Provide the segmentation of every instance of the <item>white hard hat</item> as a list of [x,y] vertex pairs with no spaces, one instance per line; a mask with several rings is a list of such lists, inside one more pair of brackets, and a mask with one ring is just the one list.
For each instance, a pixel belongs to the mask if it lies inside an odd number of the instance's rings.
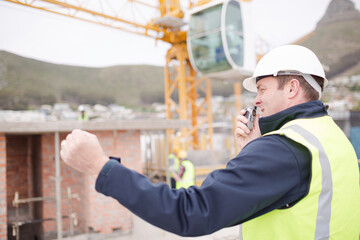
[[324,79],[324,87],[328,84],[323,67],[316,55],[310,50],[302,46],[296,45],[285,45],[273,49],[261,58],[256,67],[253,76],[244,80],[243,83],[244,88],[249,91],[255,92],[257,91],[256,82],[259,78],[266,76],[289,75],[299,75],[303,76],[308,83],[319,92],[319,95],[321,95],[321,89],[319,85],[310,75],[314,75],[320,77]]
[[82,105],[81,104],[78,108],[78,111],[85,111],[85,107]]

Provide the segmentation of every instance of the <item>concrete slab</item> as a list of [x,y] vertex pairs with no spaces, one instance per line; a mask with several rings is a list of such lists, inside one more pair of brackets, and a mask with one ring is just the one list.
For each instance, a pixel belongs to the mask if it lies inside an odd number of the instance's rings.
[[186,120],[124,120],[120,121],[93,121],[81,122],[75,121],[33,122],[0,122],[0,133],[11,134],[31,134],[36,133],[59,132],[70,132],[74,129],[80,129],[89,131],[104,130],[150,130],[160,130],[186,128],[190,127],[190,121]]

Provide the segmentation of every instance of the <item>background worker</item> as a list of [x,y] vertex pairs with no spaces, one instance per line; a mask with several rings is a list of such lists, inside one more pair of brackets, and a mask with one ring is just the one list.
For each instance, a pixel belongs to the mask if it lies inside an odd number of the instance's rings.
[[78,116],[78,121],[88,121],[89,119],[87,114],[85,110],[85,107],[83,105],[79,105],[78,110],[79,111]]
[[97,178],[95,187],[98,192],[116,199],[135,214],[152,224],[168,231],[184,236],[197,236],[209,234],[222,228],[243,223],[241,230],[241,239],[358,239],[360,234],[360,200],[359,173],[355,151],[346,136],[327,113],[327,107],[319,100],[323,89],[327,82],[322,66],[313,52],[306,48],[294,45],[285,45],[272,50],[263,57],[256,66],[253,77],[246,79],[243,84],[246,89],[258,92],[254,102],[262,117],[256,116],[253,130],[248,129],[244,109],[237,118],[235,136],[241,151],[235,158],[229,161],[225,169],[217,170],[209,174],[200,187],[193,186],[176,190],[170,188],[165,184],[154,184],[146,177],[107,157],[103,151],[95,135],[79,130],[74,130],[61,144],[61,157],[65,163],[82,172]]
[[176,189],[185,188],[195,185],[195,171],[193,163],[187,159],[188,155],[186,151],[185,150],[181,150],[178,155],[180,162],[180,166],[178,172],[173,171],[172,174],[174,178],[176,181]]
[[170,180],[171,188],[176,188],[176,181],[173,175],[174,171],[175,173],[179,172],[180,162],[180,161],[177,155],[179,153],[179,149],[176,147],[174,147],[173,150],[173,152],[169,154],[168,159],[168,167],[170,174]]

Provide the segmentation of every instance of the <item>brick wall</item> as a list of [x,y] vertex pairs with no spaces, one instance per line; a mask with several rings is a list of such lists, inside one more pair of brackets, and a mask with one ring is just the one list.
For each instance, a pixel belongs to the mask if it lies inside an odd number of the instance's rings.
[[[10,231],[8,233],[8,238],[11,239],[15,238],[12,233],[10,224],[20,221],[23,222],[31,220],[34,216],[34,204],[19,204],[17,209],[13,204],[14,197],[17,192],[19,199],[34,197],[33,172],[34,167],[31,158],[33,150],[32,148],[33,136],[6,136],[6,168],[4,168],[6,172],[6,185],[7,189],[6,193],[7,213],[7,222],[10,227]],[[22,239],[26,236],[29,238],[34,236],[36,231],[25,225],[20,227],[23,233]],[[25,231],[27,235],[23,235]]]
[[[24,204],[21,208],[21,218],[48,219],[37,226],[32,234],[37,234],[44,239],[52,239],[56,237],[56,229],[55,172],[55,141],[53,132],[48,134],[21,136],[23,135],[5,136],[0,133],[0,240],[7,239],[6,226],[9,221],[7,214],[13,219],[16,209],[12,207],[15,191],[20,192],[20,198],[39,197],[37,196],[51,197],[55,199],[32,204]],[[69,205],[71,204],[72,212],[76,212],[79,226],[74,227],[75,234],[88,232],[89,228],[103,233],[107,233],[120,229],[126,231],[132,229],[131,213],[123,207],[116,201],[97,193],[94,188],[94,180],[68,167],[61,160],[62,215],[66,217],[62,219],[63,235],[69,235],[70,224],[69,219]],[[98,138],[107,155],[121,156],[123,164],[140,172],[142,168],[140,148],[140,131],[97,131],[93,132]],[[74,199],[70,202],[67,197],[69,186],[72,192],[79,195],[80,200]],[[60,142],[68,135],[65,133],[60,135]]]
[[[87,205],[87,194],[84,189],[86,189],[85,186],[84,175],[68,167],[61,161],[60,163],[61,175],[62,178],[61,185],[62,204],[61,204],[63,220],[62,222],[63,232],[64,235],[70,235],[69,208],[69,204],[71,204],[71,210],[77,214],[79,225],[74,228],[75,233],[82,233],[86,232],[86,210],[84,209]],[[42,196],[56,197],[55,180],[56,173],[55,154],[55,143],[54,134],[43,134],[41,137],[41,180]],[[56,201],[44,201],[42,208],[42,218],[45,219],[56,219]],[[56,237],[57,231],[56,220],[51,220],[43,222],[43,232],[45,239],[50,239]],[[80,196],[80,200],[74,199],[68,200],[67,188],[71,188],[71,192]],[[60,134],[60,141],[66,137],[66,134]]]
[[6,240],[7,238],[7,211],[6,194],[7,190],[6,183],[6,139],[4,134],[0,133],[0,240]]
[[[98,231],[104,233],[108,233],[114,230],[119,230],[127,231],[132,229],[132,221],[130,212],[122,206],[115,200],[109,197],[107,197],[96,192],[94,188],[95,180],[88,178],[89,194],[89,225],[94,231]],[[101,132],[95,132],[105,152],[109,156],[117,156],[122,158],[122,164],[139,172],[142,171],[140,144],[140,131],[105,131]]]
[[[28,151],[27,142],[27,136],[11,136],[7,138],[7,158],[8,160],[6,165],[7,179],[7,208],[9,216],[8,221],[15,221],[15,209],[12,205],[13,200],[16,192],[18,192],[20,198],[25,198],[29,197],[28,188],[29,190],[28,172],[27,157],[27,149]],[[24,218],[22,213],[27,211],[24,205],[20,205],[20,217],[23,221]]]

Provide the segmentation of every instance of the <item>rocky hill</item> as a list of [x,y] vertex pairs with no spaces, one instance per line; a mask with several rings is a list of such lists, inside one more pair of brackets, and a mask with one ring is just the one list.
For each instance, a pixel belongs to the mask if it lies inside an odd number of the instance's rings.
[[327,77],[330,79],[341,76],[348,76],[360,74],[360,12],[355,7],[353,2],[349,0],[332,0],[329,5],[325,14],[318,23],[316,28],[309,38],[299,43],[304,46],[308,47],[316,53],[326,68]]
[[317,26],[321,26],[328,25],[333,23],[345,21],[350,20],[360,20],[360,12],[356,9],[354,4],[352,1],[348,0],[334,0],[332,1],[331,1],[327,9],[326,13],[318,23]]

